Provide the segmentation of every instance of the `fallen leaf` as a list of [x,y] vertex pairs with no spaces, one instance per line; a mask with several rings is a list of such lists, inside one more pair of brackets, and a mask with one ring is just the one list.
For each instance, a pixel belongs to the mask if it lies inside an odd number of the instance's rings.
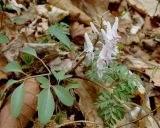
[[67,11],[65,11],[59,8],[55,7],[54,6],[45,4],[46,5],[38,5],[37,4],[36,9],[39,15],[44,16],[50,19],[48,20],[52,23],[59,22],[60,21],[70,13]]
[[86,31],[85,26],[84,28],[84,24],[80,24],[79,22],[74,22],[71,26],[70,33],[71,31],[71,36],[73,40],[76,44],[80,44],[83,45],[84,41],[84,34]]
[[[5,58],[1,56],[0,59],[0,68],[2,68],[8,63],[6,59]],[[4,72],[0,70],[0,80],[5,79],[7,79],[7,74]]]
[[11,0],[9,1],[9,5],[10,5],[12,9],[16,11],[19,16],[21,12],[21,9],[25,9],[23,10],[27,11],[26,7],[24,5],[20,4],[17,3],[16,0]]
[[159,86],[160,88],[160,69],[157,69],[154,73],[154,70],[152,69],[146,69],[145,72],[150,78],[151,81],[153,81],[155,86]]
[[133,24],[130,31],[131,34],[138,34],[136,33],[140,30],[144,23],[144,21],[141,15],[137,13],[136,13],[132,16],[133,18],[136,22],[136,24]]
[[64,10],[69,11],[69,14],[72,20],[73,19],[79,18],[76,20],[78,20],[83,23],[86,24],[90,25],[88,24],[91,22],[91,18],[85,13],[77,7],[74,5],[73,4],[71,1],[72,0],[64,0],[66,1],[60,0],[47,0],[47,2]]
[[107,15],[109,14],[107,14],[109,2],[109,0],[97,0],[99,1],[95,0],[82,0],[83,3],[86,9],[86,11],[93,19],[97,21],[98,20],[103,16],[103,18],[107,18],[108,21],[108,16]]
[[24,127],[24,128],[28,126],[29,121],[31,121],[33,116],[34,116],[37,111],[37,96],[40,91],[39,85],[37,81],[33,78],[29,79],[24,82],[25,94],[24,100],[24,104],[21,111],[19,118],[17,119],[12,116],[10,109],[10,97],[8,98],[6,103],[2,109],[0,113],[0,127],[3,128],[19,128]]
[[[96,85],[93,85],[90,83],[83,81],[79,81],[79,88],[75,90],[78,95],[79,95],[80,99],[78,104],[80,109],[84,116],[85,120],[91,121],[96,123],[99,127],[99,128],[103,128],[104,126],[103,127],[103,122],[101,118],[99,117],[94,105],[94,102],[96,98],[96,92],[97,92],[96,88],[93,87]],[[96,126],[90,124],[86,124],[86,128],[96,128]]]
[[67,71],[71,70],[72,66],[72,61],[69,59],[67,59],[61,60],[59,57],[55,59],[50,62],[49,65],[51,69],[56,71],[60,71],[69,72]]
[[158,1],[159,0],[127,0],[129,4],[139,12],[146,14],[152,17],[155,16],[160,16],[160,5]]
[[143,30],[148,31],[146,30],[151,30],[152,28],[151,22],[151,18],[148,16],[146,16],[144,20],[144,25]]

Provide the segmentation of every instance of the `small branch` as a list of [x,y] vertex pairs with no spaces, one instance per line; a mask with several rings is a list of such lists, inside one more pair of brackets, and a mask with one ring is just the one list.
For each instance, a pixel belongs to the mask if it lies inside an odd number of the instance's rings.
[[42,65],[43,64],[50,74],[51,74],[51,72],[47,65],[45,64],[43,60],[38,57],[36,57],[40,62],[41,60]]
[[107,89],[111,87],[106,87],[93,81],[92,80],[87,78],[88,77],[74,76],[77,78],[90,82],[99,87],[100,87],[105,90],[109,90]]
[[18,80],[16,83],[19,83],[28,79],[33,78],[40,76],[47,76],[51,74],[52,73],[48,73],[44,74],[37,75],[31,76],[29,76],[23,79]]
[[149,111],[151,112],[135,120],[129,122],[125,124],[123,124],[119,126],[115,127],[118,128],[131,124],[139,121],[148,116],[152,113],[158,110],[159,108],[160,110],[160,106],[155,109],[151,111]]
[[56,128],[60,128],[64,126],[76,123],[86,123],[93,124],[97,126],[98,126],[95,122],[83,120],[78,120],[80,121],[73,121],[61,124],[61,125],[56,126]]
[[80,65],[84,60],[86,56],[85,54],[84,57],[73,67],[71,71],[68,72],[70,73],[74,72],[77,68],[79,65],[80,67]]

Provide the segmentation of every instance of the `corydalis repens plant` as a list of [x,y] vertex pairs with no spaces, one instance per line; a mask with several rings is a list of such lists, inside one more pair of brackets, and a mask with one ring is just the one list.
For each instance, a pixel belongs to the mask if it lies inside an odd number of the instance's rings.
[[[93,32],[98,36],[102,36],[103,40],[103,45],[101,50],[100,51],[99,56],[97,60],[97,73],[100,78],[102,78],[105,71],[105,69],[108,65],[113,59],[113,55],[114,56],[118,54],[118,51],[117,44],[120,38],[120,37],[117,32],[118,26],[118,17],[116,17],[113,25],[112,27],[109,21],[107,21],[103,20],[103,24],[104,28],[102,28],[100,32],[97,29],[93,23],[90,24]],[[94,53],[93,52],[94,48],[92,42],[87,33],[85,33],[85,39],[87,46],[86,51],[87,55],[86,53],[87,58],[93,61],[94,56],[93,58]]]

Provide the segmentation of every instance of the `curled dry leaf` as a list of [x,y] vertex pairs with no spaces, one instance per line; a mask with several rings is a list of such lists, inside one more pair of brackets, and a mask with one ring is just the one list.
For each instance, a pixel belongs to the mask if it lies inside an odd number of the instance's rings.
[[15,38],[16,39],[14,39],[7,45],[3,47],[2,51],[4,55],[7,59],[8,61],[12,61],[16,59],[17,59],[17,58],[19,54],[19,49],[23,46],[22,41],[18,33]]
[[69,72],[67,71],[71,70],[72,66],[72,61],[69,59],[67,59],[61,60],[59,57],[55,59],[50,62],[49,65],[51,69],[51,70],[60,71]]
[[37,95],[39,94],[40,90],[38,82],[33,78],[29,79],[24,82],[25,91],[24,104],[21,111],[19,118],[17,119],[12,116],[10,109],[10,97],[8,98],[6,103],[2,109],[0,115],[0,128],[19,128],[23,127],[23,128],[27,127],[28,123],[32,120],[32,118],[35,114],[37,110]]
[[58,46],[56,45],[58,44],[52,43],[24,43],[24,47],[28,48],[26,47],[28,47],[32,48],[36,50],[37,54],[44,54],[45,52],[50,53],[57,53]]
[[40,5],[36,6],[36,11],[37,9],[38,14],[46,17],[50,19],[48,20],[52,23],[58,22],[62,20],[63,18],[69,14],[69,12],[67,11],[65,11],[59,8],[55,7],[54,6],[45,4],[46,5]]
[[[75,90],[78,95],[80,98],[79,102],[78,104],[80,109],[84,116],[85,120],[91,121],[96,123],[98,126],[98,128],[103,128],[104,126],[103,127],[103,122],[101,118],[99,117],[94,105],[94,102],[96,98],[96,93],[98,89],[94,88],[96,86],[94,85],[90,85],[92,84],[84,81],[79,81],[79,88]],[[86,128],[96,128],[96,126],[92,124],[93,125],[89,124],[86,124]]]
[[9,1],[9,5],[10,5],[12,9],[16,11],[19,16],[21,12],[21,9],[25,9],[23,10],[27,11],[26,7],[24,5],[20,4],[17,3],[16,0],[11,0]]
[[136,24],[132,25],[130,32],[131,34],[135,34],[140,30],[144,23],[144,21],[140,14],[136,13],[133,15],[133,18],[136,22]]
[[156,16],[160,17],[160,5],[158,1],[159,0],[127,0],[130,5],[134,7],[137,11],[148,15],[152,17],[155,16]]
[[91,18],[85,13],[77,7],[74,5],[73,4],[71,1],[72,0],[47,0],[48,2],[49,3],[58,7],[64,10],[69,11],[69,16],[70,14],[71,19],[74,19],[78,17],[79,21],[85,24],[88,24],[88,26],[91,20]]
[[74,22],[71,26],[71,31],[70,29],[71,35],[71,36],[73,40],[76,44],[83,44],[84,42],[84,34],[86,31],[84,25],[85,24],[81,24],[78,22]]
[[155,72],[154,69],[146,69],[145,73],[149,76],[151,81],[153,81],[154,85],[160,87],[160,69],[157,69]]

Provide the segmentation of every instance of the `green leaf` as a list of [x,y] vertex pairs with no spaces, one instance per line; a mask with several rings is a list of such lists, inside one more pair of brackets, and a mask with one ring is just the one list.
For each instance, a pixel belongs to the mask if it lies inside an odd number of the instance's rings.
[[73,98],[68,89],[65,88],[61,86],[57,85],[58,86],[53,86],[55,92],[57,96],[62,103],[67,106],[72,106],[73,104]]
[[50,84],[48,79],[42,76],[38,76],[37,78],[36,76],[36,80],[40,83],[42,84],[40,85],[42,89],[43,88],[49,88]]
[[70,48],[70,41],[68,37],[63,31],[59,30],[56,26],[53,25],[49,27],[48,32],[50,34],[53,36],[55,36],[59,41],[60,39],[60,43],[61,42],[69,48]]
[[2,93],[3,95],[5,91],[13,84],[17,82],[16,80],[11,79],[9,80],[8,80]]
[[46,124],[49,122],[53,114],[55,108],[55,104],[53,96],[49,88],[47,89],[43,89],[40,93],[38,97],[38,118],[41,124],[45,125]]
[[69,83],[65,88],[69,90],[71,89],[75,89],[79,87],[78,83]]
[[102,92],[101,92],[98,97],[98,99],[97,99],[95,104],[98,109],[99,115],[104,121],[104,125],[105,124],[107,128],[110,127],[112,128],[115,123],[116,125],[116,121],[119,120],[123,119],[125,115],[126,112],[125,109],[121,103],[114,99],[112,94],[110,92],[106,91]]
[[17,61],[13,61],[11,62],[4,67],[5,72],[23,72],[21,68],[21,67]]
[[29,54],[34,56],[37,57],[37,55],[36,51],[32,48],[21,48],[20,50],[21,52]]
[[69,25],[63,22],[59,22],[61,23],[55,23],[54,26],[65,34],[68,35],[70,35],[69,29]]
[[18,17],[12,20],[13,23],[19,23],[20,24],[25,22],[25,19],[23,18]]
[[52,70],[52,72],[55,78],[60,81],[64,79],[65,77],[65,72],[61,71],[59,72],[55,72],[57,71]]
[[36,58],[32,55],[28,55],[30,54],[23,53],[23,55],[21,57],[24,62],[27,66],[29,66],[34,62],[34,58]]
[[4,44],[9,42],[9,41],[8,37],[6,35],[0,34],[0,45],[1,43]]
[[51,70],[53,75],[54,75],[55,78],[59,81],[72,77],[72,75],[65,75],[65,72],[63,71],[57,72],[53,70]]
[[24,87],[22,83],[20,86],[15,89],[11,97],[11,112],[16,119],[19,115],[23,104],[24,94]]

